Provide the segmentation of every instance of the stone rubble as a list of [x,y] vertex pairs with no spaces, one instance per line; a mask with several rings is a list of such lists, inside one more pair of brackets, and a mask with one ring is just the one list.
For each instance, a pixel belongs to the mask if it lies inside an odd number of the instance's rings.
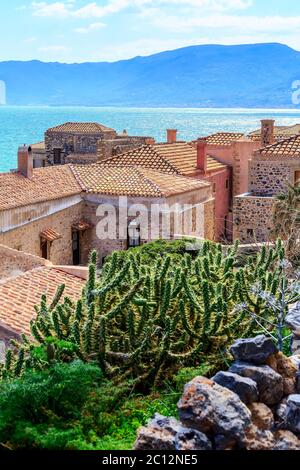
[[185,386],[183,394],[178,404],[179,421],[173,418],[166,418],[157,414],[146,426],[139,429],[135,449],[142,450],[272,450],[280,451],[289,450],[300,450],[300,357],[296,355],[289,358],[280,353],[269,339],[263,336],[238,341],[230,348],[235,360],[228,372],[220,372],[211,379],[198,376]]
[[293,354],[299,354],[300,352],[300,302],[298,302],[295,306],[295,307],[290,310],[289,313],[286,318],[285,321],[286,326],[291,330],[293,335],[292,342],[292,347],[291,347]]

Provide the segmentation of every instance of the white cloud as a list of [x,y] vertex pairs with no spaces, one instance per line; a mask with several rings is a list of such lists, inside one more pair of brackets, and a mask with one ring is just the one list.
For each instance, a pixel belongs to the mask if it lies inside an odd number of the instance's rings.
[[88,18],[101,18],[111,14],[117,13],[128,8],[129,9],[147,11],[147,9],[169,7],[173,5],[179,8],[184,7],[200,9],[203,11],[221,11],[246,9],[252,5],[253,0],[107,0],[106,4],[100,5],[95,2],[88,3],[84,6],[80,8],[76,8],[75,1],[71,0],[64,1],[58,1],[53,3],[43,2],[32,2],[31,7],[35,16],[44,17],[67,18],[67,17]]
[[86,34],[91,33],[100,29],[102,29],[106,27],[106,24],[99,22],[95,23],[93,23],[85,27],[76,28],[75,31],[76,32],[80,34]]
[[33,11],[33,15],[40,17],[45,17],[66,18],[72,14],[72,10],[73,2],[57,2],[53,3],[39,2],[34,2],[31,4]]

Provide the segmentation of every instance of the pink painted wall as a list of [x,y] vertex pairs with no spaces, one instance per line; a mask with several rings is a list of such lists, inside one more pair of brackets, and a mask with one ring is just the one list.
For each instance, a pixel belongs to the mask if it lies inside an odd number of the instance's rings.
[[[196,179],[205,180],[211,183],[215,187],[215,191],[213,195],[215,198],[215,229],[216,241],[223,241],[226,235],[230,240],[232,236],[232,216],[230,212],[232,201],[232,172],[231,168],[226,168],[206,174],[200,173],[194,176]],[[225,220],[227,220],[227,229],[225,234]]]
[[233,170],[233,195],[236,196],[248,192],[249,168],[249,161],[252,157],[253,152],[260,147],[260,142],[255,142],[243,137],[228,147],[207,144],[207,153],[225,164],[232,166]]

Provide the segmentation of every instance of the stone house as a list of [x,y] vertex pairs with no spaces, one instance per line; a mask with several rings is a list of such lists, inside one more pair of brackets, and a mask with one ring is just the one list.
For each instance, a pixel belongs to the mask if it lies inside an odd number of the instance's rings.
[[132,166],[139,165],[150,169],[159,171],[168,174],[179,175],[190,180],[205,181],[209,183],[212,187],[213,195],[215,199],[215,240],[222,240],[231,236],[231,217],[230,212],[232,185],[231,168],[214,157],[213,158],[207,148],[206,142],[202,140],[195,143],[177,142],[177,130],[171,129],[167,131],[167,142],[159,144],[145,145],[138,148],[112,158],[103,161],[103,165]]
[[[153,142],[154,140],[148,137],[140,137],[128,136],[125,130],[120,136],[115,130],[98,123],[70,122],[48,129],[45,133],[44,151],[45,153],[46,164],[51,165],[58,165],[68,163],[89,164],[130,149],[148,142]],[[38,151],[42,144],[34,144],[33,147],[37,162],[36,167],[40,158]]]
[[[273,215],[274,199],[278,194],[286,191],[289,184],[294,185],[300,178],[300,135],[295,136],[279,141],[255,151],[249,165],[249,189],[247,193],[235,197],[234,204],[234,238],[239,239],[244,243],[250,243],[254,241],[261,242],[269,240],[272,227],[272,219]],[[274,141],[273,126],[270,124],[268,137],[269,141]]]
[[[300,124],[295,124],[288,126],[276,126],[273,120],[268,122],[274,123],[273,134],[274,140],[273,144],[274,143],[278,141],[286,139],[297,135],[300,134]],[[256,141],[261,142],[261,129],[258,129],[248,134],[248,137],[252,140]]]
[[[145,231],[143,226],[136,227],[136,231],[141,231],[140,239],[132,240],[130,232],[131,226],[125,226],[125,233],[121,238],[119,233],[113,238],[99,238],[97,228],[102,216],[97,215],[97,209],[106,205],[114,208],[117,222],[117,233],[119,228],[120,196],[126,199],[128,206],[136,208],[137,213],[129,216],[129,225],[137,219],[139,211],[145,211],[148,217],[152,206],[181,204],[184,212],[184,204],[190,205],[187,211],[201,210],[201,237],[210,239],[214,239],[214,200],[211,185],[204,181],[197,181],[174,173],[170,174],[137,166],[133,167],[108,166],[100,163],[89,165],[74,165],[68,164],[34,169],[30,147],[20,147],[18,157],[18,171],[0,174],[0,243],[15,250],[26,252],[49,260],[55,265],[87,265],[90,251],[95,248],[98,252],[101,260],[116,249],[126,249],[133,243],[142,243],[164,235],[163,230],[159,229],[154,238],[149,230],[147,237],[143,237]],[[170,237],[194,234],[193,227],[181,234],[171,229]],[[143,224],[149,224],[143,213]]]
[[[229,166],[232,170],[232,195],[235,196],[248,190],[248,165],[254,151],[260,147],[260,142],[253,141],[242,133],[237,133],[221,132],[205,137],[207,144],[207,152],[219,161]],[[230,208],[232,210],[232,204]]]

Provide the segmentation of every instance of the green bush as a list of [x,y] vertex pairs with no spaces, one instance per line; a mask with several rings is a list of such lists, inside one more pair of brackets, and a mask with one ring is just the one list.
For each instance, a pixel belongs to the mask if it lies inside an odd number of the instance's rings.
[[117,387],[103,379],[99,367],[77,361],[73,363],[57,365],[46,371],[34,372],[27,372],[20,378],[3,380],[0,384],[0,447],[13,449],[36,448],[42,449],[81,450],[99,450],[130,449],[133,445],[138,427],[145,424],[157,411],[170,416],[176,413],[176,403],[179,397],[177,392],[170,390],[160,394],[156,392],[146,397],[132,394],[130,382],[122,387]]
[[[139,255],[141,260],[145,264],[155,264],[158,258],[162,258],[166,256],[172,256],[173,260],[180,261],[182,257],[185,253],[189,253],[196,257],[197,253],[197,250],[193,251],[188,250],[189,245],[194,244],[195,240],[191,238],[185,238],[183,239],[170,241],[164,240],[159,240],[144,244],[138,247],[129,249],[128,251],[118,252],[118,256],[123,260],[127,259],[131,255]],[[108,264],[111,260],[112,256],[109,256],[106,261]]]
[[0,441],[4,442],[8,435],[17,440],[21,437],[30,439],[30,427],[24,423],[34,422],[42,427],[46,423],[59,421],[59,415],[67,419],[80,419],[80,411],[85,402],[87,396],[94,388],[99,386],[102,380],[101,370],[97,366],[76,361],[70,364],[57,364],[53,368],[37,373],[28,371],[21,379],[7,380],[0,382]]

